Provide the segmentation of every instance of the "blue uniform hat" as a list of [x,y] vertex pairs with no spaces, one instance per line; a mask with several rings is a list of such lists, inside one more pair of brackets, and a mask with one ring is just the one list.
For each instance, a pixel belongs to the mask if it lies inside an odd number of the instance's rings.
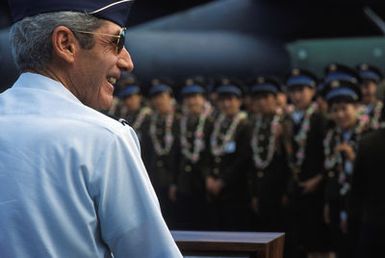
[[366,64],[362,64],[358,66],[357,67],[361,80],[369,80],[378,83],[383,79],[383,77],[382,73],[379,68]]
[[124,27],[127,21],[130,8],[134,0],[58,0],[33,0],[35,1],[27,0],[9,0],[9,5],[11,10],[13,21],[16,22],[26,17],[34,16],[43,13],[66,11],[80,12],[85,13],[104,19],[111,21],[122,27]]
[[149,96],[151,97],[161,93],[166,92],[172,93],[172,91],[171,87],[165,84],[157,84],[153,86],[152,86],[149,91]]
[[216,92],[220,95],[234,95],[238,97],[240,97],[242,96],[242,92],[240,88],[234,85],[230,84],[229,85],[225,85],[219,86],[216,90]]
[[324,93],[324,97],[326,101],[330,103],[335,102],[339,100],[342,100],[350,102],[356,102],[360,101],[361,97],[361,92],[357,84],[347,81],[331,81],[325,86]]
[[359,81],[359,76],[357,72],[354,69],[344,65],[338,64],[329,64],[325,69],[325,77],[324,79],[325,83],[329,83],[329,82],[337,80],[342,81],[350,81],[353,83],[358,83]]
[[139,94],[140,92],[141,91],[139,86],[135,85],[127,85],[129,86],[125,86],[127,87],[125,88],[119,93],[119,97],[123,99],[127,97],[135,94]]
[[266,93],[270,93],[275,94],[282,90],[281,89],[280,84],[275,80],[271,78],[270,78],[261,77],[257,78],[257,83],[253,84],[250,89],[250,93],[256,95],[254,94]]
[[303,69],[296,68],[291,71],[291,72],[287,79],[286,84],[289,90],[291,87],[298,86],[306,86],[310,87],[315,88],[317,84],[317,79],[315,75],[308,71]]
[[188,85],[184,87],[183,88],[181,92],[182,95],[184,96],[192,94],[203,94],[205,93],[205,89],[202,86],[194,84],[192,85]]

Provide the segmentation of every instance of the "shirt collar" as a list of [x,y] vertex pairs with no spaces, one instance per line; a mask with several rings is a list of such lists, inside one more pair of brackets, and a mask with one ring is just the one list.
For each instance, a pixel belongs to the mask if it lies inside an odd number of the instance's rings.
[[23,88],[28,88],[41,90],[48,91],[52,93],[56,94],[78,103],[81,103],[79,99],[78,99],[61,83],[57,81],[43,75],[36,73],[29,72],[25,72],[20,75],[18,79],[15,83],[13,87],[18,89]]
[[293,111],[291,115],[293,120],[296,124],[299,124],[303,118],[304,116],[304,111],[300,110],[297,110]]

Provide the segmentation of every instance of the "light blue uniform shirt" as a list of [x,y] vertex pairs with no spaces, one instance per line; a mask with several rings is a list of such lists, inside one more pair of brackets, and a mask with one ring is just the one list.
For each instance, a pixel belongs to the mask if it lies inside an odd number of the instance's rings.
[[140,156],[139,144],[133,129],[118,122],[84,105],[60,83],[38,74],[23,73],[13,87],[0,95],[0,258],[23,258],[27,257],[40,258],[100,258],[111,257],[111,253],[117,258],[124,257],[143,258],[160,257],[165,258],[182,257],[161,215],[159,204]]

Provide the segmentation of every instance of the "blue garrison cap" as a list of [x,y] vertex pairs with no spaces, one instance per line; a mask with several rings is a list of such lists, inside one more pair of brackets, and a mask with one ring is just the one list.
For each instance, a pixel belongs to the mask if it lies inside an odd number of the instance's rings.
[[294,86],[308,86],[314,88],[315,88],[317,83],[317,79],[315,75],[308,71],[303,69],[296,68],[291,70],[290,74],[287,79],[286,84],[288,88],[289,89]]
[[139,92],[141,91],[139,86],[135,85],[129,85],[127,86],[120,92],[118,96],[122,99],[126,98],[127,97],[133,95],[141,93]]
[[165,84],[157,84],[153,86],[152,86],[149,91],[149,96],[151,97],[161,93],[166,92],[172,93],[172,91],[171,87]]
[[329,64],[325,69],[325,77],[324,79],[325,83],[329,83],[329,82],[338,80],[341,81],[350,81],[353,83],[358,83],[359,79],[358,73],[352,68],[349,67],[344,65],[338,64]]
[[242,92],[240,88],[234,85],[230,84],[228,85],[222,85],[217,88],[216,91],[219,95],[234,95],[238,97],[240,97],[242,96]]
[[382,71],[381,73],[380,69],[371,65],[366,64],[362,64],[357,67],[361,80],[368,80],[373,81],[377,83],[379,83],[383,78]]
[[126,25],[130,8],[134,0],[63,0],[8,0],[12,16],[13,22],[16,22],[26,17],[34,16],[39,14],[52,12],[67,11],[80,12],[89,14],[99,18],[111,21],[122,27]]
[[324,93],[324,97],[329,103],[334,101],[343,99],[344,100],[352,102],[356,102],[360,101],[361,97],[361,92],[357,84],[353,83],[349,81],[331,81],[325,86]]
[[205,93],[205,89],[202,86],[194,84],[192,85],[188,85],[184,87],[183,88],[181,91],[182,96],[184,96],[192,94],[203,94]]
[[259,77],[257,78],[257,82],[251,86],[250,91],[251,94],[268,93],[270,93],[275,94],[282,90],[281,89],[279,82],[271,78]]

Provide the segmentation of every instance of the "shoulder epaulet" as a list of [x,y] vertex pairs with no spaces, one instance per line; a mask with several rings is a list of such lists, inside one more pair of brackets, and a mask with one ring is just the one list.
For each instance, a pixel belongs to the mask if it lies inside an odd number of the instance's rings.
[[130,125],[127,120],[123,119],[124,118],[119,118],[118,121],[124,126],[129,126]]
[[118,117],[114,115],[106,114],[107,116],[113,119],[118,121],[119,122],[124,126],[130,125],[129,124],[125,119],[121,118]]

